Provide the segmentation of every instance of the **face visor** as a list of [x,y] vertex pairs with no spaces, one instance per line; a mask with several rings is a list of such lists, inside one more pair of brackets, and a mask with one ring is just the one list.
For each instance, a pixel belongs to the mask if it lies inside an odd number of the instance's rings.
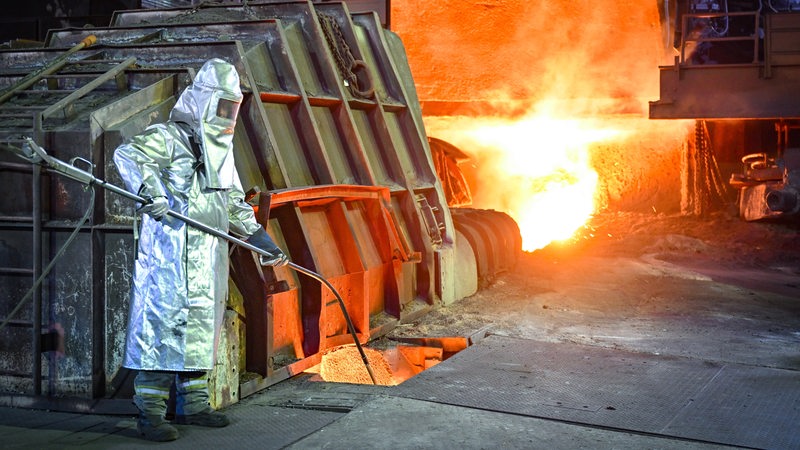
[[212,98],[208,110],[206,119],[208,123],[221,128],[222,134],[233,134],[236,121],[241,103],[241,99],[230,95],[230,94],[216,89],[212,94]]

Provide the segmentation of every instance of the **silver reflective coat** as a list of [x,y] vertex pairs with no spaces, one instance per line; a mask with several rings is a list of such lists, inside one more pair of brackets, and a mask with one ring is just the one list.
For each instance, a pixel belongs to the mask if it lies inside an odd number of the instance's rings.
[[[124,366],[131,369],[181,371],[209,370],[213,367],[215,350],[225,306],[228,283],[228,245],[226,241],[190,227],[168,215],[159,222],[144,214],[135,266],[133,295],[131,299]],[[220,97],[241,102],[238,76],[233,66],[220,60],[211,60],[199,70],[192,85],[184,91],[173,109],[169,122],[148,127],[145,132],[116,149],[113,159],[129,190],[145,198],[166,196],[172,210],[224,231],[230,230],[249,237],[259,229],[252,207],[245,203],[241,185],[233,163],[231,143],[234,118],[220,121],[215,115]],[[196,156],[189,139],[191,134],[200,142],[201,155]],[[176,120],[190,125],[182,128]]]

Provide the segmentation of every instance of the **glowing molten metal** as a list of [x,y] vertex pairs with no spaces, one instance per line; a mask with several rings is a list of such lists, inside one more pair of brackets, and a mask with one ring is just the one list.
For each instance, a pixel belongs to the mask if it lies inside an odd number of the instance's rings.
[[533,251],[554,242],[568,239],[589,220],[597,208],[596,194],[599,176],[591,164],[591,146],[617,136],[620,131],[600,125],[591,120],[561,119],[531,115],[519,120],[484,118],[462,119],[444,126],[438,119],[430,127],[437,129],[436,134],[473,154],[476,171],[473,184],[474,207],[499,209],[512,216],[519,224],[523,240],[523,251]]

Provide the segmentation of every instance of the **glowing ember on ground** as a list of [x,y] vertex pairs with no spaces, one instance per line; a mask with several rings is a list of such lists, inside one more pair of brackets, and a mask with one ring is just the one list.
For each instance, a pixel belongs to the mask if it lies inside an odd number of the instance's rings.
[[[310,373],[317,372],[323,381],[362,384],[372,384],[372,381],[362,359],[355,346],[343,346],[331,350],[324,354],[320,364],[306,372]],[[394,385],[399,384],[393,380],[391,369],[381,352],[364,347],[365,352],[378,385]]]
[[524,250],[531,251],[542,248],[554,241],[569,239],[579,228],[583,226],[597,209],[596,194],[599,176],[591,164],[591,145],[619,137],[622,131],[589,120],[559,119],[537,116],[529,116],[519,120],[508,120],[489,118],[462,118],[442,128],[442,118],[435,119],[430,128],[436,129],[435,135],[451,142],[474,156],[474,165],[478,171],[475,175],[474,203],[476,207],[497,209],[509,213],[518,223],[522,232]]

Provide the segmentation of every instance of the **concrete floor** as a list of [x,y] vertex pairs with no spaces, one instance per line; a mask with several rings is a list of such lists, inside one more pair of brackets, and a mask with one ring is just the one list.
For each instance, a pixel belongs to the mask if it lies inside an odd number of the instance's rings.
[[180,426],[181,440],[161,445],[138,439],[130,417],[98,416],[0,408],[0,430],[4,448],[139,448],[158,445],[167,448],[459,448],[624,448],[800,448],[800,285],[800,242],[796,225],[744,224],[724,217],[702,222],[678,218],[620,215],[595,222],[592,239],[525,255],[513,273],[505,274],[476,295],[427,314],[416,323],[401,325],[380,343],[396,337],[474,336],[476,344],[396,387],[316,382],[314,376],[298,376],[251,396],[226,410],[234,422],[225,430]]

